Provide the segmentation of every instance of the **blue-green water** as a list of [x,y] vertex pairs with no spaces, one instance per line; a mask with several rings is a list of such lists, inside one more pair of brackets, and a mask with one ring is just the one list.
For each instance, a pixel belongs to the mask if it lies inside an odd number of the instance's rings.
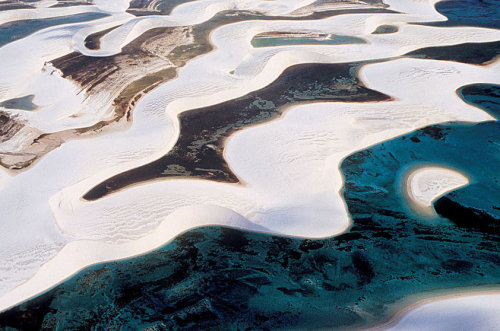
[[430,25],[437,26],[470,26],[492,28],[500,28],[500,0],[453,0],[438,2],[435,6],[439,12],[448,18],[448,21],[431,23]]
[[336,35],[332,35],[324,38],[306,37],[261,37],[253,38],[251,42],[252,46],[257,48],[262,47],[282,46],[299,45],[330,45],[353,44],[362,44],[367,42],[363,39],[350,36]]
[[[477,124],[451,123],[430,126],[371,147],[348,156],[340,166],[346,183],[342,193],[352,219],[352,225],[347,233],[322,240],[293,239],[214,227],[208,227],[189,231],[157,250],[135,258],[97,265],[86,269],[39,297],[24,303],[0,315],[0,327],[80,329],[142,329],[153,326],[155,330],[216,328],[221,329],[247,329],[306,328],[361,326],[382,321],[387,315],[389,306],[410,295],[436,290],[496,284],[500,283],[500,254],[498,248],[500,233],[459,225],[440,217],[420,217],[412,212],[402,194],[401,182],[407,169],[413,166],[431,163],[452,166],[467,173],[475,184],[487,185],[490,192],[498,192],[498,174],[500,134],[500,122],[491,121]],[[480,96],[468,86],[459,92],[469,103],[497,111],[499,98],[496,93]],[[482,196],[498,203],[498,195]],[[477,86],[485,94],[494,90]]]
[[11,99],[1,102],[0,103],[0,107],[3,107],[9,109],[18,109],[22,110],[31,111],[36,110],[37,107],[33,102],[34,95],[27,95],[27,96],[16,98]]
[[85,13],[67,16],[42,19],[36,19],[24,20],[7,23],[0,25],[0,47],[16,40],[21,39],[31,34],[48,27],[65,24],[85,22],[109,16],[109,14],[92,12],[90,13]]

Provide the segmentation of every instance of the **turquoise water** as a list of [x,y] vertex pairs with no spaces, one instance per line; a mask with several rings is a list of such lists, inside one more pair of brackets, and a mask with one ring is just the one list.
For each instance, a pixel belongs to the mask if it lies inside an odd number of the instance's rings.
[[21,39],[31,34],[48,27],[65,24],[85,22],[109,16],[109,14],[99,13],[83,13],[74,15],[43,19],[36,19],[24,20],[7,23],[0,25],[0,47],[16,40]]
[[[342,193],[352,219],[352,225],[347,233],[322,240],[294,239],[227,229],[222,227],[208,227],[189,231],[157,250],[135,258],[97,265],[86,269],[42,295],[0,315],[0,327],[12,326],[17,328],[102,329],[116,328],[165,330],[180,328],[259,329],[363,326],[384,320],[391,306],[411,295],[432,291],[472,286],[500,284],[500,255],[498,248],[500,234],[460,225],[440,217],[428,218],[415,215],[404,198],[401,185],[406,171],[413,166],[432,163],[452,166],[465,172],[476,184],[487,185],[489,189],[498,192],[498,166],[500,159],[500,123],[495,120],[478,124],[450,123],[430,126],[376,145],[348,156],[340,166],[345,182]],[[475,85],[462,88],[459,93],[470,103],[498,112],[498,86]],[[483,198],[498,202],[498,194]]]
[[253,38],[251,42],[252,46],[257,48],[262,47],[282,46],[297,45],[330,45],[353,44],[362,44],[367,42],[363,39],[349,36],[334,35],[322,39],[311,37],[267,37]]

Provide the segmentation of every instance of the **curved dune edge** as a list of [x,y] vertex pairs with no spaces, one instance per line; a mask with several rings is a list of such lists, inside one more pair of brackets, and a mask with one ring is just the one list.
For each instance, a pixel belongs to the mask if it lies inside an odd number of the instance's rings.
[[[199,218],[196,210],[183,212],[167,211],[171,216],[163,216],[159,211],[158,216],[163,222],[158,225],[157,229],[140,239],[124,238],[130,242],[123,244],[114,244],[98,242],[99,238],[90,236],[92,240],[86,240],[84,231],[78,238],[79,231],[73,231],[72,226],[78,228],[79,224],[90,224],[88,219],[78,219],[78,215],[92,217],[100,215],[96,212],[87,213],[88,209],[101,204],[102,209],[96,208],[96,211],[111,212],[110,204],[118,202],[118,206],[127,205],[128,199],[123,200],[121,193],[117,193],[116,198],[109,197],[95,204],[83,202],[79,198],[83,192],[102,179],[135,165],[140,165],[170,150],[172,143],[166,147],[158,148],[146,158],[138,158],[134,161],[121,163],[114,160],[110,161],[112,165],[104,164],[91,165],[90,169],[80,172],[71,173],[72,177],[47,188],[37,200],[40,205],[45,204],[50,196],[51,210],[43,206],[43,213],[36,216],[41,219],[50,221],[46,227],[52,226],[54,218],[65,235],[62,241],[69,242],[55,257],[45,264],[33,278],[0,298],[0,310],[4,309],[41,292],[61,281],[73,273],[88,265],[102,261],[122,258],[139,254],[162,245],[179,233],[187,229],[181,226],[173,229],[179,231],[175,234],[165,235],[164,231],[168,223],[177,224],[176,218],[188,218],[192,220],[192,226],[208,225],[214,219],[209,215],[212,211],[217,216],[221,211],[210,209],[205,218]],[[351,105],[351,109],[344,114],[343,120],[349,123],[348,127],[355,127],[362,131],[368,129],[373,130],[368,134],[360,137],[355,145],[349,145],[346,150],[340,151],[338,155],[333,155],[327,150],[327,161],[324,169],[326,175],[338,176],[338,160],[354,151],[423,126],[448,120],[484,121],[492,117],[473,107],[463,104],[454,93],[456,88],[467,83],[484,80],[498,82],[498,62],[486,68],[448,63],[444,67],[447,78],[444,83],[440,80],[440,84],[450,90],[453,96],[448,95],[438,98],[436,92],[429,91],[428,105],[420,106],[416,96],[409,95],[414,86],[405,81],[387,82],[381,73],[386,73],[388,69],[393,68],[393,73],[401,69],[416,66],[416,77],[422,79],[416,79],[417,87],[423,88],[422,82],[437,72],[442,73],[443,62],[405,59],[386,63],[365,66],[361,71],[361,77],[368,87],[378,90],[398,98],[394,103],[355,105]],[[187,98],[174,102],[168,103],[167,111],[170,122],[162,119],[162,124],[166,126],[171,125],[174,129],[160,137],[168,137],[170,142],[174,141],[178,135],[175,128],[178,124],[175,119],[176,114],[199,104],[214,103],[219,97],[234,98],[234,93],[244,93],[258,86],[267,84],[288,66],[305,61],[319,61],[326,62],[341,58],[332,58],[321,54],[322,50],[318,47],[319,55],[311,52],[300,52],[296,55],[284,52],[272,56],[265,66],[266,74],[261,76],[257,75],[255,79],[239,89],[216,93],[214,97],[204,98]],[[274,210],[258,207],[262,201],[269,199],[273,192],[263,192],[257,189],[254,196],[258,198],[242,211],[236,211],[247,217],[248,221],[223,213],[216,224],[240,227],[244,229],[289,235],[293,234],[277,230],[276,223],[274,231],[270,231],[263,220],[273,212],[277,213],[290,211],[290,203],[295,204],[297,200],[279,201]],[[138,186],[124,194],[135,199],[153,187],[157,187],[158,191],[153,190],[152,193],[166,194],[173,185],[192,185],[191,189],[186,189],[186,195],[200,194],[199,185],[206,185],[202,193],[210,192],[215,186],[222,187],[222,192],[228,192],[232,197],[236,191],[243,196],[249,196],[245,190],[248,186],[252,187],[251,181],[246,180],[247,185],[243,187],[227,185],[220,185],[191,180],[164,181]],[[89,142],[75,142],[69,146],[64,146],[41,164],[25,174],[25,185],[35,183],[40,184],[43,189],[44,182],[30,180],[30,176],[43,175],[42,168],[63,162],[70,167],[74,165],[68,156],[74,155],[74,147],[87,146],[90,151],[101,142],[113,143],[113,137],[103,139],[99,138]],[[418,118],[405,118],[404,113],[398,117],[395,126],[386,127],[383,118],[385,109],[391,108],[393,116],[396,112],[402,109],[409,111],[417,106]],[[319,112],[332,111],[342,113],[347,105],[341,103],[336,106],[326,104],[317,106]],[[155,91],[151,97],[144,100],[138,112],[143,111],[151,100],[175,84],[171,84]],[[340,227],[334,232],[324,233],[323,236],[329,236],[344,231],[348,224],[347,216],[339,221]],[[242,155],[226,152],[226,158],[232,160],[231,167],[238,168],[237,161]],[[251,173],[246,173],[249,169],[242,167],[235,171],[244,178],[251,177]],[[277,121],[254,128],[259,130],[269,128],[267,125],[279,125],[285,121]],[[60,264],[68,265],[62,268],[63,272],[59,273],[48,267],[50,265],[55,266]],[[224,201],[231,206],[239,206],[240,201],[248,200],[237,200]],[[340,199],[341,208],[337,211],[346,215],[345,207]],[[352,137],[354,132],[348,131],[344,137]],[[228,146],[238,146],[237,141],[234,145],[230,139]],[[239,74],[244,78],[245,70],[240,70]],[[128,133],[123,133],[123,137],[137,132],[133,131]],[[221,91],[229,84],[220,84]],[[422,111],[428,112],[427,116],[421,117]],[[282,120],[285,120],[294,116],[285,115]],[[13,208],[18,208],[19,203],[12,203]],[[361,110],[358,117],[351,115]],[[197,205],[208,201],[195,201]],[[408,80],[413,81],[414,76],[410,75]],[[166,105],[163,100],[159,108]],[[130,147],[130,140],[124,139]],[[116,145],[111,145],[113,149],[120,147]],[[267,71],[271,71],[271,75],[267,77]],[[301,113],[299,107],[295,113]],[[139,121],[133,125],[137,128]],[[238,140],[236,134],[232,139]],[[181,207],[174,204],[173,208]],[[109,147],[104,152],[110,152]],[[12,181],[12,187],[17,182]],[[156,207],[161,206],[161,200]],[[221,191],[215,190],[216,195]],[[261,226],[256,224],[260,220]],[[58,229],[51,229],[54,233]],[[143,238],[150,238],[149,242]],[[106,219],[97,219],[102,222]],[[465,30],[456,29],[457,32]],[[35,215],[38,210],[34,208]],[[47,261],[42,259],[39,263]],[[402,72],[409,74],[407,70]],[[247,134],[241,131],[241,135]],[[318,235],[310,237],[322,237]],[[146,116],[143,114],[136,117]],[[35,195],[37,192],[29,193]],[[432,86],[432,82],[427,83]]]
[[[189,207],[182,212],[175,212],[168,216],[155,231],[140,239],[124,244],[109,244],[86,240],[78,240],[69,243],[51,260],[42,266],[33,278],[0,298],[0,309],[6,309],[25,299],[42,292],[90,264],[137,255],[158,247],[182,232],[194,227],[215,224],[235,227],[248,230],[275,233],[287,235],[276,231],[270,231],[265,222],[258,220],[266,220],[262,216],[269,216],[269,212],[249,214],[250,222],[241,220],[236,223],[233,217],[218,217],[216,212],[213,219],[209,212],[201,214],[206,218],[199,218],[195,208],[193,217]],[[231,147],[234,139],[238,145],[237,136],[248,135],[259,138],[260,134],[253,134],[252,130],[268,129],[267,132],[276,132],[276,128],[270,128],[276,126],[280,127],[294,112],[298,114],[311,114],[311,108],[317,108],[321,112],[329,111],[333,113],[341,111],[337,108],[353,107],[351,113],[357,113],[361,115],[357,120],[353,118],[334,121],[331,123],[352,123],[358,125],[363,122],[363,115],[369,115],[369,121],[376,120],[373,116],[383,108],[387,108],[388,103],[369,103],[364,105],[348,104],[318,104],[293,107],[286,113],[282,120],[266,123],[244,131],[238,132],[228,143],[228,151],[226,156],[233,167],[238,167],[237,157],[230,150],[238,150],[242,151],[244,146]],[[84,206],[90,204],[82,201],[78,198],[83,189],[89,186],[81,185],[80,191],[75,187],[65,189],[51,199],[51,204],[61,230],[73,232],[65,226],[72,225],[75,216],[74,212],[83,206],[83,214],[87,214]],[[361,137],[358,145],[349,149],[347,153],[339,154],[332,159],[330,155],[326,173],[334,176],[339,176],[338,165],[342,158],[354,151],[407,132],[408,128],[404,126],[400,128],[387,128],[372,135]],[[168,192],[168,185],[182,185],[184,191],[189,182],[209,186],[202,192],[211,191],[218,185],[224,186],[223,191],[230,190],[232,195],[239,191],[244,194],[249,194],[242,191],[246,188],[235,185],[220,184],[186,179],[184,180],[159,181],[150,185],[140,185],[124,192],[128,192],[134,197],[140,196],[142,190],[152,190],[155,186],[159,187],[160,191],[153,190],[153,195]],[[362,71],[362,76],[373,67],[377,67],[376,74],[380,70],[386,72],[386,66],[392,66],[396,63],[383,63],[367,66]],[[343,202],[341,210],[345,215],[343,228],[334,233],[325,233],[323,237],[340,233],[346,229],[349,223]],[[395,112],[400,112],[404,103],[396,102],[392,107]],[[201,193],[199,186],[195,186],[192,190],[187,189],[189,195]],[[128,199],[124,200],[117,193],[119,205],[125,205],[132,201]],[[95,203],[109,204],[109,197]],[[64,196],[71,197],[69,204],[65,206]],[[241,175],[246,169],[235,169],[236,173]],[[421,60],[407,60],[395,60],[397,62],[411,61],[426,62]],[[291,131],[285,126],[280,129],[285,133]],[[359,111],[364,108],[372,110],[368,113]],[[341,178],[335,187],[340,188],[342,183]],[[468,106],[464,104],[465,109],[471,110],[476,108]],[[429,125],[425,121],[414,125]],[[489,115],[484,115],[483,120],[489,120]],[[338,175],[330,173],[336,168]],[[437,116],[436,122],[444,121]],[[263,195],[264,199],[271,198],[267,195]],[[192,222],[185,222],[190,217]],[[472,112],[476,117],[478,112]],[[219,194],[216,189],[214,194]],[[70,209],[72,214],[67,214]],[[93,217],[92,212],[88,217]],[[56,274],[53,270],[59,270]],[[419,112],[417,116],[421,117]]]
[[414,209],[428,215],[435,215],[432,205],[434,201],[448,192],[449,192],[469,184],[470,180],[467,176],[456,170],[436,165],[426,165],[413,170],[407,175],[406,182],[406,190],[408,198],[413,204]]
[[94,241],[73,241],[68,244],[52,259],[42,266],[35,276],[27,282],[0,298],[0,310],[5,310],[19,302],[19,298],[28,298],[41,293],[45,290],[62,281],[82,269],[93,264],[131,257],[156,249],[183,232],[197,227],[215,225],[266,233],[266,229],[250,222],[240,215],[229,209],[207,205],[205,206],[192,206],[178,209],[167,217],[163,223],[152,233],[136,241],[118,245],[101,243]]
[[389,330],[395,331],[400,330],[487,330],[493,330],[500,325],[500,291],[496,288],[491,290],[474,290],[463,292],[457,292],[443,296],[433,297],[421,300],[404,308],[400,311],[387,323],[369,329],[370,331]]

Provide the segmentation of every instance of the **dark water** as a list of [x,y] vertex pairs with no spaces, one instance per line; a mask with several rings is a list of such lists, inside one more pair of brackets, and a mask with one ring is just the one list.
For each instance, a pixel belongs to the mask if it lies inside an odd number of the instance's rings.
[[460,88],[457,92],[465,101],[484,110],[497,119],[496,121],[477,124],[469,134],[473,143],[479,140],[483,144],[465,146],[464,150],[468,151],[475,148],[489,155],[477,155],[474,163],[478,165],[477,174],[473,175],[473,180],[471,184],[447,194],[435,202],[434,207],[439,214],[448,218],[458,225],[486,232],[500,234],[500,172],[499,168],[500,160],[500,122],[498,121],[500,113],[500,85],[486,84],[474,84]]
[[438,22],[432,23],[429,25],[438,26],[470,26],[492,28],[500,28],[500,0],[453,0],[438,2],[435,6],[438,12],[449,18],[447,22]]
[[84,13],[73,15],[60,17],[41,19],[34,19],[11,22],[0,25],[0,47],[16,40],[21,39],[31,34],[48,27],[65,24],[85,22],[109,16],[109,14],[99,13]]
[[474,105],[484,110],[497,119],[500,119],[500,86],[493,84],[474,84],[461,87],[457,92],[468,104]]
[[500,55],[500,41],[493,41],[495,42],[475,43],[466,43],[447,46],[425,47],[405,54],[405,56],[417,58],[451,61],[464,63],[482,65],[487,64]]
[[[465,172],[475,184],[481,184],[498,193],[498,166],[500,159],[500,122],[491,121],[477,124],[453,123],[430,126],[371,147],[348,156],[340,165],[345,181],[343,195],[353,221],[349,231],[339,236],[321,240],[293,239],[215,227],[208,227],[189,231],[157,250],[135,258],[90,267],[37,298],[22,304],[0,315],[0,326],[21,328],[100,329],[108,328],[139,329],[150,327],[159,330],[178,328],[197,329],[201,328],[246,329],[305,328],[361,326],[384,320],[391,305],[410,295],[437,290],[496,284],[500,283],[500,253],[498,247],[500,232],[491,232],[456,224],[441,217],[425,218],[413,213],[401,193],[404,174],[410,167],[431,163],[452,166]],[[460,92],[467,101],[478,106],[498,111],[498,86],[479,85],[463,87]],[[498,194],[489,197],[498,202]]]

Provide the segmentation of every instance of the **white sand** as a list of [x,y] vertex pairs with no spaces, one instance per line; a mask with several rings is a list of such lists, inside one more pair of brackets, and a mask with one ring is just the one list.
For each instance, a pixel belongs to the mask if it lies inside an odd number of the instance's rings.
[[440,197],[446,193],[468,184],[469,183],[469,179],[458,171],[441,167],[431,166],[417,169],[410,174],[407,181],[408,194],[413,201],[423,207],[431,207],[434,200]]
[[[339,193],[343,181],[338,168],[340,160],[354,151],[424,126],[451,120],[482,121],[492,119],[488,114],[461,101],[454,91],[461,86],[477,82],[500,83],[500,61],[485,67],[438,61],[403,59],[365,66],[359,74],[366,85],[394,97],[395,101],[379,103],[320,103],[291,107],[281,119],[239,132],[229,139],[225,153],[230,166],[245,185],[226,184],[190,179],[159,180],[131,187],[94,202],[82,201],[81,196],[96,184],[118,173],[149,162],[165,154],[175,144],[178,134],[177,114],[183,111],[228,100],[265,86],[276,78],[289,66],[300,63],[357,61],[401,55],[410,50],[426,46],[499,40],[500,31],[475,28],[439,28],[408,25],[408,21],[425,21],[432,17],[442,18],[433,11],[432,2],[405,0],[396,4],[408,14],[394,15],[381,14],[385,25],[391,18],[400,28],[400,32],[389,35],[365,35],[373,31],[375,14],[347,15],[313,22],[244,22],[221,27],[212,33],[212,40],[217,47],[215,51],[192,61],[179,71],[179,77],[155,89],[137,104],[132,127],[126,131],[67,143],[49,154],[29,170],[6,180],[0,192],[4,220],[0,226],[0,310],[5,309],[54,285],[90,264],[136,255],[158,247],[187,229],[208,224],[217,224],[283,235],[318,238],[340,233],[348,227],[349,219]],[[51,28],[0,49],[0,59],[12,62],[21,73],[1,68],[6,75],[0,82],[0,97],[17,97],[36,91],[36,100],[43,100],[49,92],[37,87],[43,85],[44,77],[31,87],[28,77],[41,68],[44,61],[80,48],[84,33],[79,33],[77,41],[66,36],[86,28],[89,33],[91,23],[72,28]],[[116,53],[128,41],[149,27],[174,25],[190,11],[192,22],[206,19],[225,6],[221,1],[198,1],[177,7],[171,17],[127,18],[120,13],[98,23],[113,24],[122,19],[129,23],[109,34],[119,42],[103,38],[103,51]],[[288,27],[299,29],[301,24],[308,28],[363,37],[371,43],[363,45],[314,46],[294,46],[254,49],[249,45],[253,34]],[[45,125],[56,129],[74,127],[82,123],[50,119]],[[300,1],[275,1],[277,13],[296,9]],[[13,60],[21,46],[28,46],[35,41],[33,54],[23,55],[22,61]],[[40,126],[49,115],[39,111],[25,117]],[[88,109],[87,123],[99,121],[106,114]],[[249,9],[262,2],[244,1],[237,4]],[[69,85],[59,98],[72,98],[73,91]],[[54,40],[42,53],[44,41]],[[57,108],[63,118],[63,101]],[[47,38],[58,34],[62,36],[59,40]]]
[[129,6],[130,0],[116,0],[112,1],[106,0],[94,0],[95,5],[100,9],[100,10],[114,13],[119,12],[123,12],[127,10]]
[[425,300],[407,308],[390,322],[372,330],[411,331],[419,331],[423,330],[434,331],[454,331],[465,330],[490,331],[497,330],[500,325],[500,291],[489,291],[491,292],[464,293],[460,293],[453,295]]

